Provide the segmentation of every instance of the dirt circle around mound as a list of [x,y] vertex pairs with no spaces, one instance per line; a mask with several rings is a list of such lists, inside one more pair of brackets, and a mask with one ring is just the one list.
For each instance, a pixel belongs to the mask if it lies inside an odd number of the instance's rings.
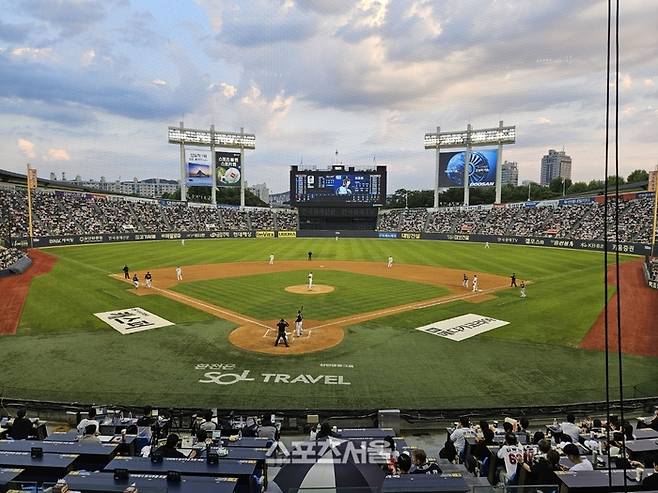
[[310,290],[306,284],[302,284],[300,285],[294,285],[285,287],[284,290],[289,293],[298,294],[311,295],[326,294],[334,291],[335,287],[330,285],[320,284],[314,285]]
[[273,328],[269,329],[260,325],[250,324],[238,327],[229,334],[229,340],[232,345],[248,351],[275,355],[279,356],[303,354],[327,350],[341,343],[344,337],[344,329],[337,325],[326,325],[316,329],[305,327],[301,337],[295,337],[294,332],[294,323],[288,329],[288,348],[282,341],[278,346],[274,346],[277,336],[276,321],[272,321],[271,325]]

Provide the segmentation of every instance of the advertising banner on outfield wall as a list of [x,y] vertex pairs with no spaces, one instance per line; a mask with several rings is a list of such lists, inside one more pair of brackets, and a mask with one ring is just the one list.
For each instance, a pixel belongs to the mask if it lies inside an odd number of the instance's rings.
[[[471,150],[468,166],[469,178],[469,186],[476,187],[494,186],[496,177],[497,155],[497,149]],[[465,151],[449,152],[441,153],[439,163],[440,170],[439,187],[463,187],[464,183]]]
[[218,151],[215,153],[216,157],[216,171],[217,177],[216,182],[218,187],[226,187],[233,188],[240,187],[242,178],[241,169],[241,156],[239,152],[234,152]]
[[[304,237],[333,238],[337,235],[335,230],[301,230],[299,231],[213,231],[157,233],[127,233],[92,235],[34,237],[34,247],[38,247],[131,241],[191,239],[275,237]],[[417,233],[381,232],[361,230],[346,230],[340,232],[340,237],[353,238],[411,239],[438,240],[509,244],[603,251],[604,245],[603,240],[589,240],[563,239],[544,237],[530,237],[445,233]],[[609,243],[610,251],[639,255],[650,255],[651,245],[638,243]],[[22,248],[29,246],[29,240],[26,236],[5,241],[7,245]]]
[[187,186],[195,186],[210,187],[212,184],[212,178],[211,171],[212,165],[212,157],[210,151],[196,150],[186,150],[187,174]]

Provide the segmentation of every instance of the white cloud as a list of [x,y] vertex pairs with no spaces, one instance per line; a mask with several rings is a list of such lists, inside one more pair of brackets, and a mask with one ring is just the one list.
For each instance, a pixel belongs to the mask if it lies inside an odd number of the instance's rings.
[[237,93],[237,88],[234,86],[230,84],[226,83],[221,83],[222,91],[223,95],[228,99],[230,99],[234,97]]
[[89,49],[84,52],[81,56],[81,63],[83,66],[87,66],[91,64],[94,60],[96,56],[96,53],[94,49]]
[[633,81],[631,75],[627,73],[623,73],[625,74],[621,74],[620,80],[620,84],[621,88],[625,89],[629,89],[633,86]]
[[20,138],[17,141],[17,145],[21,152],[26,158],[31,159],[35,159],[36,157],[35,144],[30,141],[26,139]]
[[546,124],[550,124],[553,122],[548,118],[543,116],[539,116],[536,120],[538,124],[544,125]]
[[70,161],[71,159],[69,153],[65,149],[59,148],[49,148],[43,158],[46,161]]
[[151,81],[152,84],[158,86],[162,87],[168,85],[167,81],[160,79],[155,79]]
[[17,47],[11,50],[11,55],[15,58],[20,58],[36,60],[50,60],[54,59],[54,52],[52,48],[43,48],[21,47]]
[[653,79],[647,78],[648,79],[644,79],[643,84],[646,88],[653,88],[655,85]]

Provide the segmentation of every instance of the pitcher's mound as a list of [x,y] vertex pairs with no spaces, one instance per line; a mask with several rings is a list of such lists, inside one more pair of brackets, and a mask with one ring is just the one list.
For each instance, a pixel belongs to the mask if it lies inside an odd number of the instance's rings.
[[288,292],[296,294],[306,294],[311,295],[331,293],[336,289],[333,286],[320,284],[315,285],[309,290],[307,284],[298,285],[288,286],[283,289]]

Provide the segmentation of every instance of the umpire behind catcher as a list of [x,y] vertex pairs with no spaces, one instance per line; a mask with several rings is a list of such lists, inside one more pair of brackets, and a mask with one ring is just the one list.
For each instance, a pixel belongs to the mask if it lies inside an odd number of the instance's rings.
[[286,347],[290,347],[289,346],[286,333],[286,329],[289,325],[287,321],[286,322],[283,318],[277,323],[278,333],[275,343],[275,346],[278,346],[280,340],[281,340],[285,343]]

